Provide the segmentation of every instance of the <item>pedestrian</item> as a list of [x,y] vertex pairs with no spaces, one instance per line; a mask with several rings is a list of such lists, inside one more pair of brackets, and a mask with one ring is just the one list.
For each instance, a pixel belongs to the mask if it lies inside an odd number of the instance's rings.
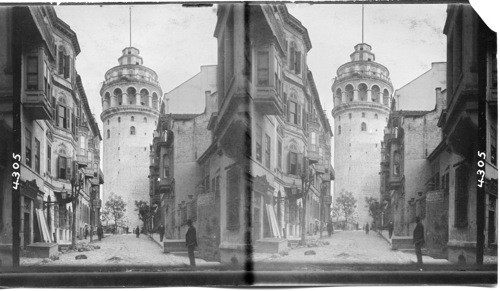
[[422,269],[423,265],[422,257],[422,253],[421,249],[423,244],[425,243],[424,234],[424,228],[421,222],[421,220],[419,216],[417,216],[415,220],[416,222],[417,223],[413,233],[413,242],[415,246],[415,250],[417,258],[417,263],[420,270]]
[[359,223],[357,221],[356,226],[356,230],[359,230]]
[[136,229],[135,228],[136,237],[139,238],[140,234],[140,230],[138,225]]
[[394,226],[392,221],[390,221],[388,226],[389,236],[390,240],[392,238],[393,230],[394,230]]
[[331,235],[333,232],[333,225],[331,220],[330,219],[327,223],[327,228],[328,236],[331,237]]
[[89,234],[89,232],[88,225],[85,225],[84,234],[85,239],[87,239],[87,237]]
[[164,241],[163,240],[165,230],[165,226],[164,228],[163,224],[160,224],[159,229],[158,227],[158,231],[160,236],[160,242]]
[[128,236],[129,232],[129,227],[127,225],[126,229],[126,233]]
[[365,230],[366,234],[369,234],[369,226],[368,221],[365,226]]
[[101,240],[103,236],[103,230],[102,225],[99,225],[97,229],[98,240],[101,241]]
[[196,266],[194,254],[194,250],[197,245],[196,230],[190,218],[187,221],[188,228],[189,227],[187,232],[186,233],[186,245],[188,250],[188,254],[190,262],[190,264],[192,267]]
[[318,221],[316,219],[314,226],[314,234],[316,235],[318,231],[318,227],[319,229],[318,225]]

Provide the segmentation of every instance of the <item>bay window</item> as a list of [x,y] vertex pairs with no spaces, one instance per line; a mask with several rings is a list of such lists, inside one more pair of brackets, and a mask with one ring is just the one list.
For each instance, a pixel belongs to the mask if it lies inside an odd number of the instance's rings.
[[259,51],[257,54],[257,85],[260,86],[269,86],[269,52],[267,51]]
[[32,149],[32,140],[31,131],[26,128],[25,131],[25,162],[28,167],[31,167],[32,163],[31,161],[32,157],[32,153],[31,155]]

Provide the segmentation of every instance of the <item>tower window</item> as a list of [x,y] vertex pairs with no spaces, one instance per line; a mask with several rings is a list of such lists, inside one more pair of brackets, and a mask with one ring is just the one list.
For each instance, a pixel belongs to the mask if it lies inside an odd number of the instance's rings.
[[339,124],[338,129],[338,135],[342,134],[341,133],[341,127]]
[[131,116],[131,121],[134,121],[134,116]]
[[118,121],[120,124],[121,120],[121,117],[118,117]]
[[365,114],[366,113],[362,112],[362,118],[365,118]]
[[110,136],[110,131],[108,128],[107,133],[107,137],[109,140]]
[[378,119],[378,114],[375,114],[374,117],[376,119]]
[[352,117],[352,113],[349,113],[349,119],[353,118]]
[[107,122],[108,126],[110,124],[110,120],[108,118]]
[[135,128],[136,127],[132,126],[130,128],[130,135],[135,135],[136,131],[135,133]]
[[144,120],[144,123],[147,123],[147,118],[145,116],[143,120]]
[[367,130],[366,123],[362,122],[364,123],[361,123],[361,131],[366,131]]
[[341,120],[341,116],[339,114],[338,118],[339,122]]

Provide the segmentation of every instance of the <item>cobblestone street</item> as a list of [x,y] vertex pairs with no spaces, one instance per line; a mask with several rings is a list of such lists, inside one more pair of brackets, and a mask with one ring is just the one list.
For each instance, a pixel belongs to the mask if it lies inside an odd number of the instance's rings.
[[[94,265],[121,266],[133,265],[138,266],[185,266],[189,265],[189,260],[187,256],[181,256],[165,254],[160,246],[146,235],[142,235],[138,238],[132,234],[127,235],[108,235],[101,241],[95,240],[92,244],[100,246],[100,249],[82,252],[74,251],[63,253],[59,253],[59,260],[44,259],[38,258],[21,258],[21,266],[48,265],[59,266],[63,265],[74,266],[90,266]],[[196,259],[197,266],[219,266],[218,262],[207,262],[200,259]],[[87,259],[76,260],[75,257],[82,254],[86,255]],[[79,243],[84,242],[81,239]]]
[[[286,262],[295,263],[300,262],[342,264],[406,264],[408,265],[416,262],[416,257],[414,253],[408,253],[392,250],[390,244],[376,232],[372,231],[367,235],[364,231],[337,231],[330,237],[325,235],[322,240],[327,241],[329,245],[308,248],[300,247],[288,250],[288,255],[268,255],[258,254],[255,259],[258,262],[277,262],[282,263]],[[423,260],[424,264],[449,264],[448,260],[439,259],[435,259],[428,256],[423,256]],[[305,255],[304,253],[309,250],[312,250],[317,254],[313,255]]]

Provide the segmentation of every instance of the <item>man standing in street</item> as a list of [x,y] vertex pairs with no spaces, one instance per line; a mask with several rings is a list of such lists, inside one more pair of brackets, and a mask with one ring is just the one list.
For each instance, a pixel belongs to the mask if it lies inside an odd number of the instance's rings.
[[103,236],[103,230],[102,225],[99,225],[97,229],[98,240],[101,241],[101,240]]
[[85,239],[87,239],[87,238],[89,234],[89,230],[88,225],[85,225],[84,234]]
[[391,240],[393,232],[394,228],[394,226],[392,221],[390,221],[388,227],[389,237]]
[[160,242],[163,242],[163,240],[165,229],[163,225],[164,224],[160,224],[159,229],[158,227],[158,231],[160,236]]
[[328,236],[331,237],[331,235],[333,232],[333,225],[331,220],[330,219],[327,223],[327,228]]
[[140,230],[138,225],[136,229],[135,228],[136,237],[139,238],[140,234]]
[[365,229],[366,234],[369,234],[369,224],[367,223],[366,222]]
[[197,245],[196,232],[196,230],[190,218],[187,221],[188,228],[189,227],[187,232],[186,235],[186,245],[188,249],[188,255],[190,260],[190,264],[192,267],[196,266],[194,254],[194,250]]
[[423,264],[422,257],[422,253],[421,249],[423,244],[425,243],[424,236],[424,228],[422,224],[419,216],[417,216],[415,220],[417,224],[414,230],[413,235],[413,242],[415,246],[415,248],[417,259],[417,263],[421,271]]

